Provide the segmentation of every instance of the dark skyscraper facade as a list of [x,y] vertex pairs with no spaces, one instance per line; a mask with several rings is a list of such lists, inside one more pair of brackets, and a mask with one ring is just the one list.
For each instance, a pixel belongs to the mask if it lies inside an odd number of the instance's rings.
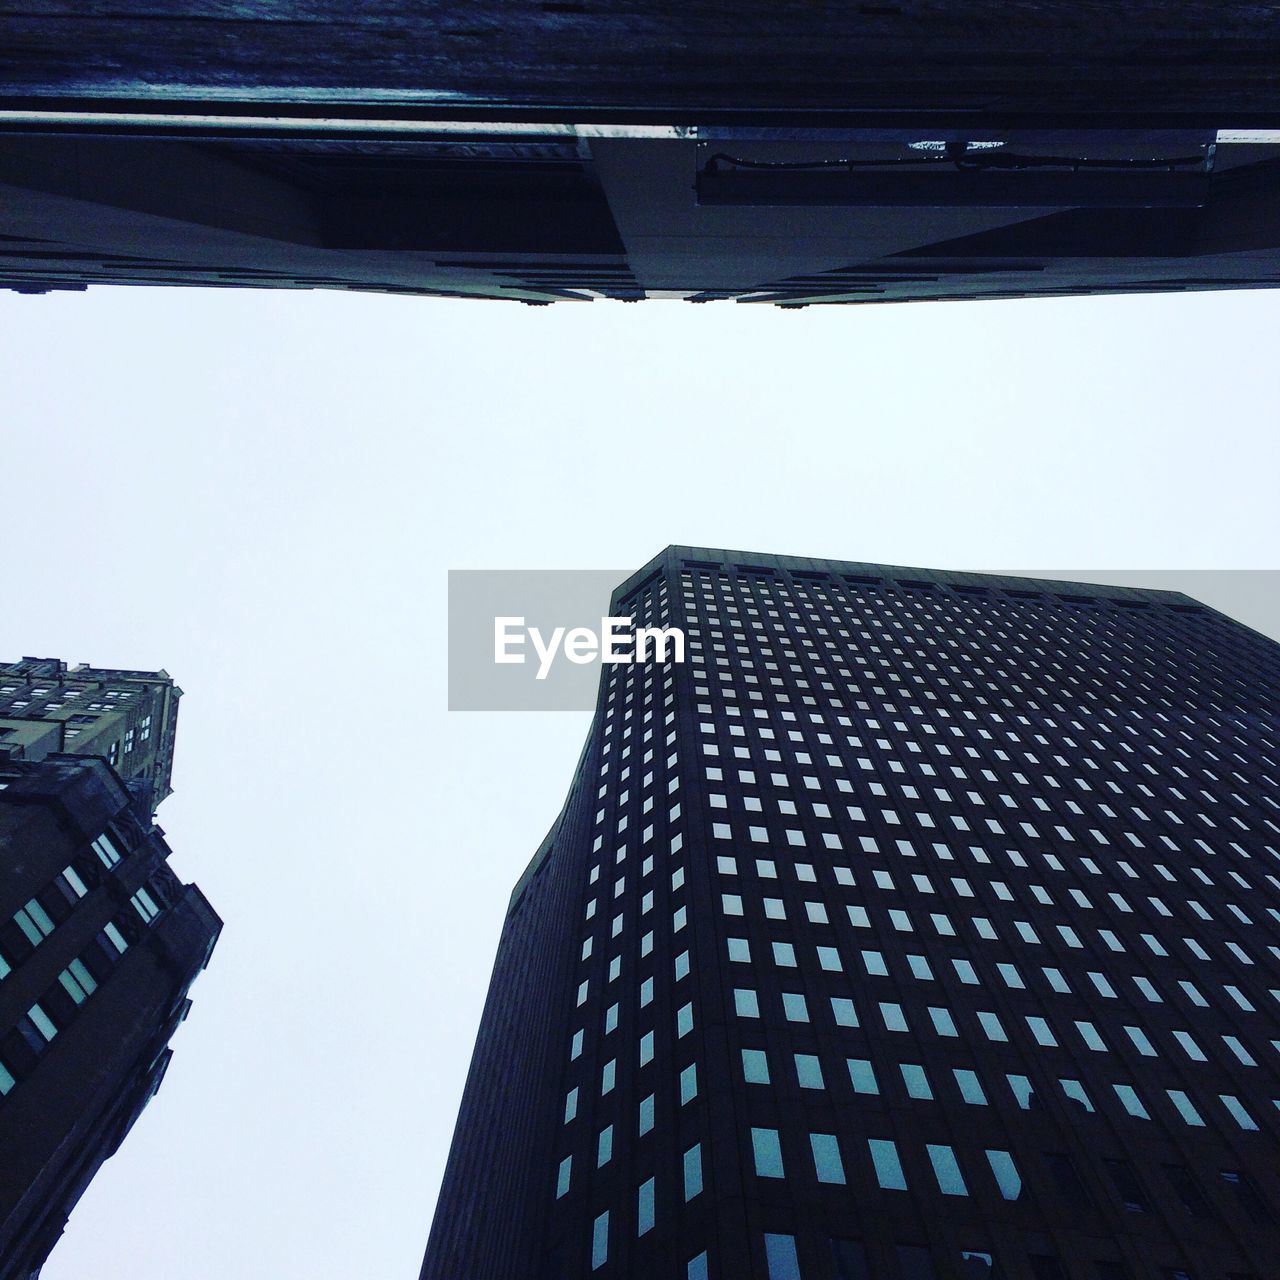
[[181,883],[168,865],[169,849],[152,816],[153,802],[169,793],[177,692],[167,674],[88,668],[31,658],[0,666],[0,1152],[0,1280],[26,1280],[38,1274],[76,1202],[160,1086],[171,1055],[169,1040],[189,1009],[188,989],[208,961],[222,924],[197,887]]
[[1172,593],[672,547],[618,588],[610,612],[687,630],[688,663],[605,668],[593,725],[563,813],[513,893],[422,1273],[423,1280],[632,1280],[1272,1280],[1280,1234],[1280,1080],[1280,646],[1190,598]]
[[677,5],[651,0],[623,9],[571,0],[534,5],[432,4],[241,3],[226,13],[181,3],[162,8],[122,2],[88,18],[42,0],[0,18],[0,288],[35,293],[113,283],[362,290],[541,303],[612,298],[799,305],[1263,286],[1280,281],[1280,4],[970,4],[966,3]]

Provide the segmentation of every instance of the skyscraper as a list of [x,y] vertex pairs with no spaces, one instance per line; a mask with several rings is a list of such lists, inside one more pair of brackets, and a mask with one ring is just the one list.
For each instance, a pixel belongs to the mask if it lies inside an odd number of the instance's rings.
[[25,1280],[38,1274],[80,1196],[160,1086],[170,1058],[169,1040],[189,1009],[188,989],[209,958],[222,924],[197,887],[182,884],[167,865],[169,849],[152,816],[155,801],[169,793],[178,691],[167,674],[80,667],[29,657],[0,667],[0,1151],[0,1280]]
[[102,756],[153,809],[172,791],[171,776],[180,690],[166,671],[150,672],[68,665],[60,660],[25,657],[20,661],[0,665],[0,753],[14,759],[39,760],[54,752]]
[[423,1280],[573,1280],[660,1276],[705,1280],[1266,1280],[1276,1273],[1280,1030],[1280,646],[1179,593],[672,547],[619,587],[611,612],[686,629],[688,663],[606,668],[590,734],[562,814],[513,893],[422,1273]]
[[527,302],[661,298],[803,306],[925,299],[1181,290],[1280,283],[1280,25],[1275,4],[1085,5],[1055,1],[994,9],[960,3],[677,6],[651,0],[622,9],[569,0],[522,7],[479,2],[457,5],[240,3],[231,16],[184,4],[168,10],[121,1],[106,15],[72,23],[56,5],[30,4],[0,20],[0,286],[31,293],[115,283],[366,290]]

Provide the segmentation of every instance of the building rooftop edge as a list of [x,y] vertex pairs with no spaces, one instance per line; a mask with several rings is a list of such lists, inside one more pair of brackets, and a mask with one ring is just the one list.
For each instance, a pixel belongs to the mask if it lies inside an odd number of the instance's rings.
[[773,554],[671,543],[615,589],[614,599],[621,600],[652,574],[679,561],[699,561],[706,567],[746,570],[769,569],[805,573],[822,573],[843,576],[879,578],[890,582],[998,588],[1054,594],[1085,594],[1099,598],[1141,600],[1206,607],[1201,602],[1181,592],[1152,588],[1124,587],[1078,580],[1038,577],[1009,573],[942,569]]

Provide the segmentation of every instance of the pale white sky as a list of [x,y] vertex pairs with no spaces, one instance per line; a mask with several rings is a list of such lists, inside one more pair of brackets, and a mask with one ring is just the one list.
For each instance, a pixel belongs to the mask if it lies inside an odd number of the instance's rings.
[[105,289],[61,297],[0,296],[0,450],[6,547],[0,652],[171,671],[184,689],[173,795],[160,810],[180,876],[199,883],[227,923],[160,1094],[75,1212],[45,1280],[141,1276],[180,1280],[412,1280],[417,1275],[507,895],[561,803],[586,730],[587,715],[445,712],[445,571],[450,568],[635,568],[671,542],[943,568],[1125,570],[1279,568],[1275,360],[1280,294],[1264,292],[777,310],[729,304],[560,305],[552,308],[306,292]]

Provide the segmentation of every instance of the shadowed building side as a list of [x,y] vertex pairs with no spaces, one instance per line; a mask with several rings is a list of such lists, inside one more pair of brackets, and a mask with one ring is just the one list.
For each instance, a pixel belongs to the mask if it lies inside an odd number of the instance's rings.
[[222,925],[197,887],[181,883],[167,866],[168,848],[146,809],[102,759],[53,754],[38,762],[0,761],[0,1106],[0,1278],[14,1280],[35,1276],[60,1236],[69,1214],[100,1166],[115,1150],[159,1087],[169,1060],[168,1042],[189,1008],[188,989],[207,962]]

